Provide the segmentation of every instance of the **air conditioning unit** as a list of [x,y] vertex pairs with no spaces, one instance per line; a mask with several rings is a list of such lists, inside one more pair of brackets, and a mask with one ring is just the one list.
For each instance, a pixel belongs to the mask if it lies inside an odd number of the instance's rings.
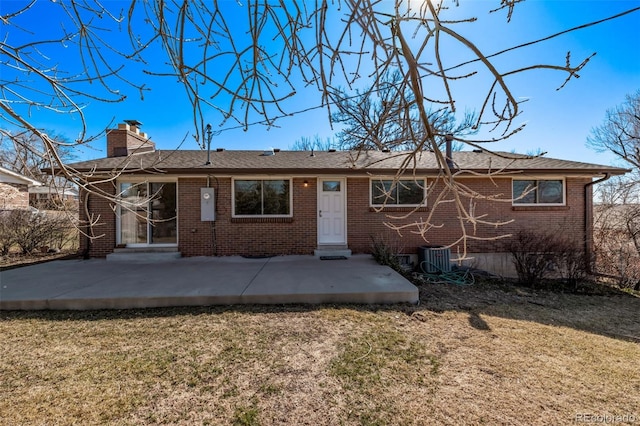
[[425,273],[451,272],[450,253],[450,249],[440,246],[422,246],[418,248],[419,270]]

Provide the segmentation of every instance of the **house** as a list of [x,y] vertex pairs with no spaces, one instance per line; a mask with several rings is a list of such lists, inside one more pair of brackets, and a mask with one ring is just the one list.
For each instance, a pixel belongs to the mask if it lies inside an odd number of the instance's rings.
[[77,210],[79,195],[78,190],[72,187],[52,184],[52,185],[33,186],[28,189],[30,205],[39,209],[58,210],[63,207],[67,208],[74,211]]
[[[74,170],[91,171],[98,192],[121,200],[117,204],[100,194],[81,191],[81,220],[88,213],[102,225],[89,232],[102,238],[82,238],[80,245],[87,255],[94,257],[153,249],[171,250],[184,256],[229,256],[308,255],[326,253],[367,253],[371,251],[372,237],[383,237],[400,244],[404,253],[413,254],[423,245],[451,245],[451,254],[460,253],[460,222],[454,202],[442,202],[435,208],[435,199],[447,183],[440,177],[433,152],[420,152],[399,181],[394,178],[409,154],[400,152],[296,151],[240,151],[217,149],[209,153],[198,150],[158,150],[136,121],[128,121],[107,132],[107,157],[73,164]],[[619,168],[540,157],[532,159],[514,154],[495,155],[484,151],[460,152],[452,154],[457,179],[469,193],[483,194],[482,198],[464,200],[465,208],[473,210],[473,216],[492,223],[465,223],[472,238],[466,240],[466,248],[478,265],[498,273],[511,266],[498,238],[514,232],[523,226],[545,229],[557,229],[585,242],[587,251],[591,235],[592,207],[592,185],[595,180],[625,173]],[[422,236],[414,225],[431,214],[431,226]],[[388,224],[401,228],[402,239]]]
[[43,183],[8,169],[0,166],[0,210],[25,209],[29,209],[29,189],[41,186]]

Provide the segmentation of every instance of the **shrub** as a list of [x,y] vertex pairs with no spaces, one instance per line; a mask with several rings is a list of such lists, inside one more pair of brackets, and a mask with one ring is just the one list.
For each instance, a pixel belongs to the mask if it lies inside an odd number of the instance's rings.
[[574,290],[580,281],[586,276],[587,266],[586,258],[579,242],[565,236],[560,232],[542,232],[522,228],[506,244],[506,250],[511,253],[519,282],[532,287],[546,278],[559,278],[573,285]]
[[640,292],[640,255],[637,247],[629,236],[627,231],[613,226],[599,226],[594,231],[594,246],[595,264],[597,273],[612,278],[619,287],[633,289]]
[[29,254],[37,248],[47,245],[44,243],[47,241],[52,230],[44,214],[23,210],[16,210],[12,216],[12,223],[14,227],[15,239],[15,244],[21,248],[23,254]]
[[371,236],[372,242],[372,254],[376,262],[382,265],[389,266],[398,272],[402,269],[398,257],[401,251],[397,244],[392,244],[388,242],[388,240],[381,236]]
[[557,253],[554,259],[561,279],[572,286],[575,291],[580,282],[586,279],[588,267],[588,260],[580,244],[573,240],[566,238],[559,238],[556,245],[557,249]]
[[15,243],[15,238],[14,234],[13,229],[10,222],[12,210],[4,210],[0,212],[0,255],[4,256],[8,254],[11,248]]
[[29,210],[11,210],[7,211],[3,211],[0,217],[0,252],[4,255],[8,254],[10,249],[14,246],[18,246],[21,250],[23,254],[28,254],[37,249],[44,248],[61,248],[70,234],[69,230],[72,226],[66,218],[62,216],[42,213]]
[[544,234],[525,229],[520,229],[506,244],[506,249],[511,253],[519,282],[534,287],[536,283],[544,278],[548,273],[553,255],[553,240],[550,234]]

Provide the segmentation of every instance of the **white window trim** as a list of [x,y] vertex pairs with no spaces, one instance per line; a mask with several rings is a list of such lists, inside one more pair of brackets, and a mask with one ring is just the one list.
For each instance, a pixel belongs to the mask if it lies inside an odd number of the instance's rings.
[[[566,206],[566,177],[546,177],[544,178],[530,177],[528,178],[511,178],[511,185],[512,193],[511,197],[512,201],[512,206],[518,207],[543,206]],[[513,192],[513,182],[516,181],[558,181],[562,181],[562,203],[517,203],[515,200],[515,195]]]
[[[232,218],[292,218],[294,210],[293,199],[294,186],[293,185],[293,178],[288,176],[284,177],[274,176],[248,176],[240,178],[232,177],[231,188],[231,200]],[[278,214],[280,215],[237,215],[235,211],[235,180],[241,181],[254,180],[259,180],[263,181],[268,180],[284,180],[289,181],[289,204],[290,210],[289,214],[284,215]]]
[[[388,207],[399,208],[406,207],[410,208],[421,207],[427,207],[427,179],[423,177],[423,178],[414,177],[404,178],[406,177],[399,178],[396,176],[373,176],[375,177],[370,177],[368,186],[369,198],[369,207],[378,208]],[[373,203],[372,182],[377,181],[386,181],[384,180],[399,181],[409,181],[416,182],[423,186],[423,203],[419,204],[393,204],[389,203],[375,204]]]

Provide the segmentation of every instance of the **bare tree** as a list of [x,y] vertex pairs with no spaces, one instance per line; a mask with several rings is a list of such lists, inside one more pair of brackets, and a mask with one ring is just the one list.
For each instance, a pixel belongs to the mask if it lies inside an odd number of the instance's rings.
[[607,111],[603,123],[593,129],[586,144],[598,152],[609,152],[614,154],[631,168],[632,174],[603,183],[598,188],[599,205],[597,207],[594,222],[594,243],[596,259],[596,271],[616,276],[620,285],[640,290],[640,106],[640,89],[634,93],[627,95],[625,101],[618,106]]
[[[73,189],[74,185],[65,179],[43,171],[55,165],[52,161],[49,150],[45,147],[41,139],[33,132],[24,132],[7,137],[7,133],[0,132],[0,166],[4,167],[41,182],[49,193],[49,197],[43,202],[39,202],[33,207],[61,210],[71,207],[73,211],[69,212],[75,218],[77,211],[77,202],[65,203],[65,193]],[[57,154],[62,161],[67,162],[72,161],[76,158],[72,145],[67,138],[52,131],[46,133],[59,147]]]
[[[304,136],[294,144],[294,149],[302,149],[306,150],[317,149],[364,150],[414,150],[416,141],[424,139],[423,130],[417,114],[417,107],[410,91],[399,96],[396,89],[397,84],[403,80],[401,75],[397,70],[383,75],[377,92],[368,89],[364,91],[355,89],[355,94],[350,95],[348,90],[339,89],[330,93],[334,110],[331,116],[332,123],[343,126],[334,139],[323,140],[318,137],[311,139]],[[448,107],[438,108],[434,111],[431,105],[427,111],[431,126],[438,132],[438,146],[443,149],[445,142],[445,135],[455,135],[461,137],[477,133],[476,118],[473,113],[465,113],[462,123],[457,124],[455,115]],[[456,143],[454,149],[459,150],[463,148],[463,143]],[[409,107],[398,105],[401,100],[405,100]]]
[[[403,77],[398,70],[392,70],[382,76],[376,90],[356,91],[355,95],[350,95],[342,89],[329,93],[335,104],[335,111],[332,116],[333,122],[345,126],[337,135],[339,149],[407,150],[412,151],[416,148],[416,143],[425,139],[425,128],[420,121],[417,104],[409,87],[403,86],[406,93],[398,93],[399,84],[403,81]],[[465,113],[462,123],[456,123],[456,116],[449,107],[435,107],[428,105],[427,112],[430,127],[435,131],[438,146],[443,147],[445,143],[445,135],[456,135],[460,138],[477,133],[476,118],[473,113]],[[458,143],[456,148],[461,149],[463,144]]]
[[334,149],[337,144],[332,138],[328,138],[322,139],[320,136],[316,135],[312,138],[303,136],[294,142],[290,147],[290,149],[298,151],[324,150],[325,151],[332,149]]
[[588,138],[587,145],[598,152],[609,152],[614,154],[621,160],[636,170],[640,170],[640,89],[632,94],[628,94],[624,102],[618,106],[607,111],[603,122],[600,126],[593,128],[591,134]]
[[[564,73],[567,82],[578,75],[590,57],[573,62],[569,53],[556,64],[533,63],[500,71],[492,62],[525,48],[596,23],[587,24],[497,52],[485,53],[455,28],[460,24],[472,22],[476,17],[458,18],[447,14],[449,2],[360,0],[295,2],[285,0],[233,2],[214,0],[208,2],[185,0],[130,1],[122,10],[119,2],[100,2],[96,0],[68,0],[56,2],[17,2],[3,3],[2,24],[9,30],[0,42],[1,131],[8,137],[28,131],[42,141],[56,172],[96,195],[117,202],[113,195],[92,184],[96,178],[66,167],[59,151],[63,145],[46,134],[38,125],[38,114],[55,113],[77,116],[79,135],[72,145],[87,143],[100,135],[88,135],[85,110],[96,104],[124,102],[132,95],[143,97],[147,91],[169,79],[180,83],[193,113],[193,135],[203,147],[206,124],[217,111],[222,126],[276,125],[279,119],[296,113],[290,101],[299,94],[317,94],[313,107],[326,107],[328,120],[344,95],[349,96],[358,82],[366,80],[364,96],[392,89],[394,110],[408,119],[415,114],[415,126],[411,126],[413,153],[432,149],[440,167],[446,193],[457,206],[462,242],[474,237],[470,230],[480,223],[499,224],[475,215],[468,198],[483,198],[460,184],[454,177],[439,146],[443,133],[435,126],[428,105],[439,104],[445,110],[456,113],[453,79],[473,79],[480,73],[487,73],[494,79],[478,108],[474,126],[489,125],[498,133],[492,140],[503,139],[522,129],[513,122],[521,111],[521,103],[508,87],[512,76],[541,68]],[[44,13],[59,14],[61,24],[42,37],[30,17]],[[471,52],[474,57],[462,63],[451,63],[442,45],[445,41]],[[498,0],[491,13],[505,13],[508,23],[520,0]],[[399,78],[390,87],[384,76],[397,70]],[[435,224],[421,221],[415,224],[421,234]],[[62,57],[64,49],[74,50],[72,61]],[[27,34],[26,42],[14,42],[16,33]],[[456,141],[477,146],[475,141],[455,136]],[[599,22],[640,10],[635,8]],[[116,179],[117,173],[100,179]]]
[[[599,274],[613,278],[619,286],[631,288],[640,292],[640,205],[636,203],[607,202],[595,205],[594,220],[593,252],[595,259],[595,266],[594,271]],[[623,182],[616,182],[617,187],[615,193],[618,200],[623,199],[630,187]],[[600,186],[599,191],[604,190]],[[631,197],[637,197],[637,193]]]
[[[42,141],[37,135],[31,132],[25,132],[17,134],[13,134],[9,137],[4,131],[0,135],[0,165],[44,183],[48,183],[52,181],[52,175],[43,173],[43,169],[50,168],[52,163],[49,153]],[[48,131],[46,134],[59,145],[58,154],[62,161],[67,162],[73,161],[76,157],[72,145],[65,136],[58,134],[54,131]]]

